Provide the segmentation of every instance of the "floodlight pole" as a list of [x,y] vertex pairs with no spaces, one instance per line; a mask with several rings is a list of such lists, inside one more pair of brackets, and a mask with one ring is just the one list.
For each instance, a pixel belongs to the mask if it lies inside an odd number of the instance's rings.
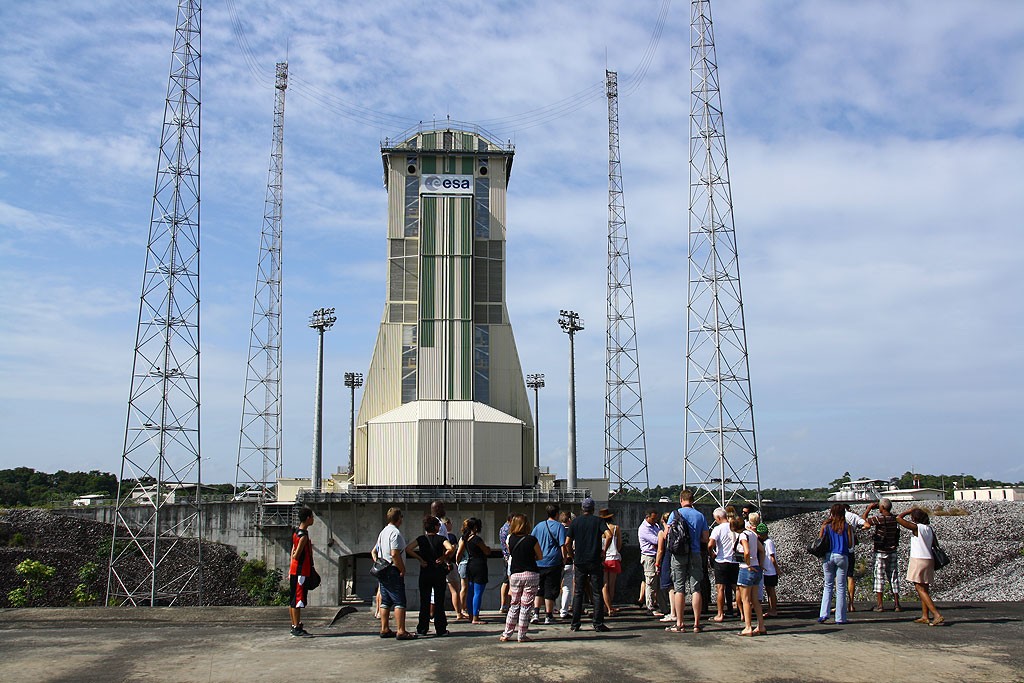
[[542,373],[527,374],[526,381],[527,387],[533,389],[535,394],[535,422],[534,426],[535,446],[535,480],[539,473],[540,469],[539,454],[539,389],[545,387],[545,375]]
[[312,463],[311,490],[319,493],[322,489],[322,417],[323,395],[323,348],[324,332],[332,327],[337,320],[333,308],[321,308],[314,311],[310,318],[309,327],[318,331],[318,353],[314,423],[314,441]]
[[576,425],[575,384],[574,355],[574,339],[575,333],[584,329],[583,322],[575,311],[568,310],[561,310],[558,322],[563,331],[569,335],[569,398],[568,421],[568,452],[567,475],[567,490],[577,489]]
[[351,477],[354,473],[354,400],[355,390],[363,385],[363,373],[357,373],[349,372],[344,374],[344,383],[351,391],[350,416],[350,453],[348,473]]

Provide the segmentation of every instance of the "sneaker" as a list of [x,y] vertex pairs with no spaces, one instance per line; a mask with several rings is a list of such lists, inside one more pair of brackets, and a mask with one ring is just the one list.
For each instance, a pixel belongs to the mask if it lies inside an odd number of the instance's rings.
[[593,625],[594,631],[599,632],[609,632],[612,630],[608,626],[603,623]]
[[559,611],[559,616],[561,619],[565,619],[569,617],[569,612],[565,611]]
[[552,615],[546,615],[543,621],[544,626],[545,625],[552,625],[556,623]]
[[312,635],[306,631],[300,626],[296,627],[292,627],[290,631],[291,637],[312,637]]
[[537,614],[533,614],[530,619],[530,623],[533,624],[538,624],[540,621],[539,617]]
[[509,610],[509,608],[505,606],[501,606],[499,611],[500,611],[501,614],[507,614]]

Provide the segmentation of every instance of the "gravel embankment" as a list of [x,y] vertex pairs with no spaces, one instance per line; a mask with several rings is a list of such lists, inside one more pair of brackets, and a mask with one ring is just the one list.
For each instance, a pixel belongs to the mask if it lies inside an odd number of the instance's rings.
[[[0,607],[9,607],[8,592],[23,585],[23,581],[14,568],[25,559],[33,559],[56,568],[55,576],[47,583],[44,597],[33,605],[49,607],[74,605],[71,595],[80,582],[79,570],[90,561],[97,565],[94,579],[87,584],[87,591],[99,597],[95,604],[101,604],[106,590],[112,525],[92,520],[55,514],[41,509],[18,509],[0,510]],[[203,580],[204,605],[250,605],[254,602],[247,593],[238,587],[238,577],[244,562],[229,546],[203,541],[202,552],[204,569]],[[167,559],[166,567],[172,571],[183,551],[188,551],[187,557],[194,557],[194,539],[182,539]],[[140,578],[146,570],[145,560],[138,558],[137,567]]]
[[[953,560],[949,566],[937,572],[932,591],[936,599],[944,601],[1024,601],[1024,502],[930,501],[918,505],[932,510],[931,524],[942,547]],[[777,548],[777,557],[782,567],[778,591],[780,601],[817,601],[821,598],[822,576],[820,561],[806,552],[806,546],[817,534],[824,516],[819,513],[809,513],[769,523]],[[871,583],[872,531],[864,530],[858,532],[857,558],[858,578],[856,597],[858,601],[874,599]],[[909,556],[909,531],[902,530],[899,549],[901,577],[905,577]],[[900,586],[901,596],[915,595],[913,585],[903,580]],[[894,515],[909,509],[911,504],[894,503]],[[866,505],[853,505],[853,511],[862,515]],[[934,514],[940,506],[946,512],[960,511],[960,514]]]

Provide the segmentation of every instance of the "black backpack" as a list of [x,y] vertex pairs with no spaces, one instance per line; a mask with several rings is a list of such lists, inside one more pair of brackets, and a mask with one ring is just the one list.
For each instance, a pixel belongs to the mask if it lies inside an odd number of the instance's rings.
[[682,514],[677,510],[673,515],[669,525],[666,541],[666,549],[672,554],[678,556],[683,556],[691,554],[692,550],[690,529],[688,524]]

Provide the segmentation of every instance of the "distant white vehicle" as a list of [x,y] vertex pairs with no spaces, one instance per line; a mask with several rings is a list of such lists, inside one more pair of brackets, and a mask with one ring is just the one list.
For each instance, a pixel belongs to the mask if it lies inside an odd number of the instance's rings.
[[73,500],[72,502],[72,506],[90,506],[101,502],[106,498],[106,494],[87,494]]
[[260,499],[271,501],[275,499],[273,493],[261,488],[257,487],[247,489],[236,494],[232,500],[236,502],[249,501],[259,501]]
[[663,496],[659,498],[658,502],[661,503],[670,503],[672,502],[669,497],[665,496]]

